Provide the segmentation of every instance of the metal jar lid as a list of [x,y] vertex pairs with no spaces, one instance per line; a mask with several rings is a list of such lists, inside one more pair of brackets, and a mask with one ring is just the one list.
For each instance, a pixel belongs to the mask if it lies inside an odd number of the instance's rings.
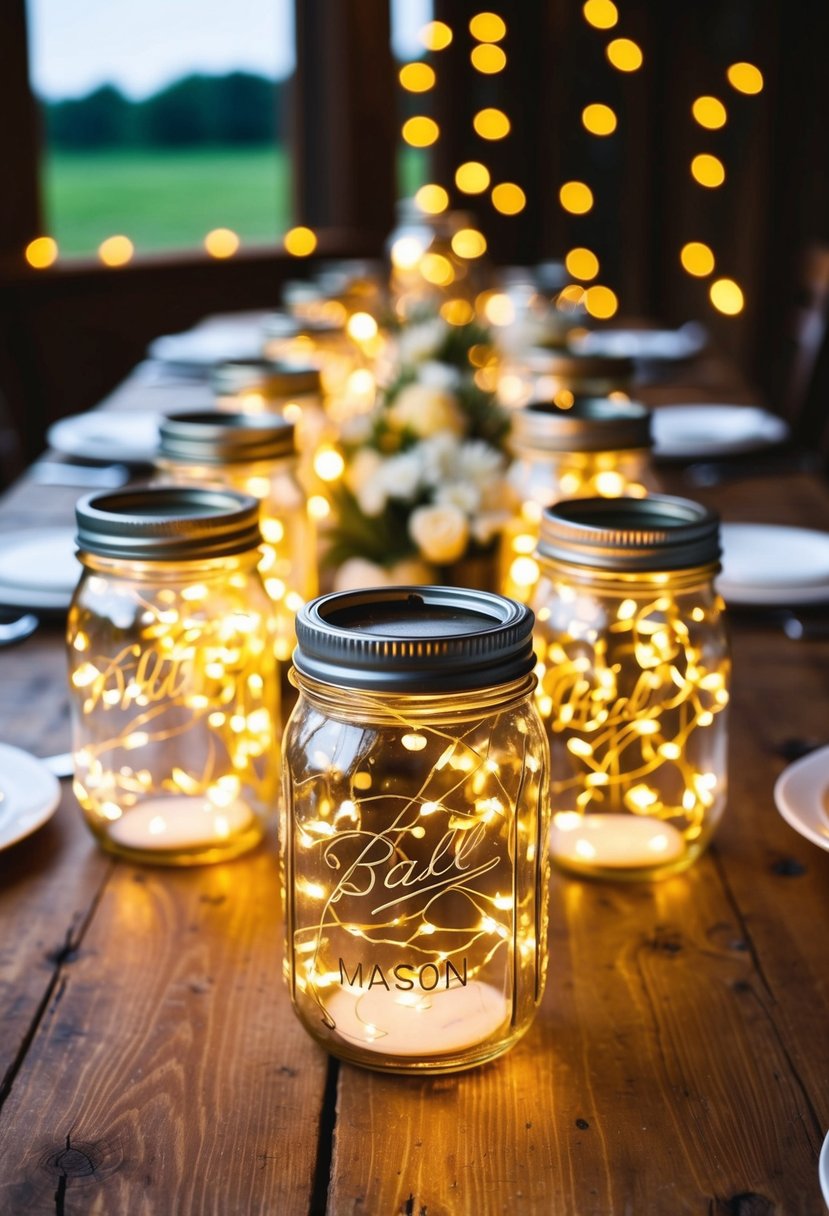
[[511,445],[516,449],[558,452],[585,452],[645,449],[651,446],[651,413],[643,404],[632,401],[616,401],[601,397],[577,396],[569,409],[546,401],[535,401],[513,413]]
[[631,572],[689,569],[718,563],[720,555],[718,515],[700,504],[683,498],[655,495],[645,498],[590,498],[565,500],[543,510],[538,548],[539,556],[583,568],[624,573]]
[[259,525],[260,504],[254,497],[230,491],[171,486],[140,488],[90,494],[76,504],[77,543],[80,550],[103,557],[144,561],[169,561],[211,559],[256,549],[262,540]]
[[296,619],[297,645],[292,659],[299,673],[337,687],[421,694],[477,689],[509,682],[531,673],[535,662],[532,647],[533,613],[529,608],[492,592],[441,586],[408,586],[361,589],[322,596],[301,607]]
[[216,395],[241,393],[246,391],[259,392],[266,397],[294,396],[319,393],[321,389],[320,374],[318,368],[264,359],[230,360],[214,366],[210,374],[211,387]]
[[283,459],[294,455],[296,450],[294,424],[276,414],[233,413],[215,409],[200,411],[189,411],[168,415],[160,421],[160,456],[168,460],[216,465]]
[[[274,313],[266,317],[263,324],[263,331],[266,339],[288,339],[304,335],[314,337],[322,337],[343,333],[345,328],[345,313],[342,320],[338,321],[332,317],[318,317],[312,318],[284,313]],[[320,300],[324,299],[319,288],[316,288],[317,294]]]

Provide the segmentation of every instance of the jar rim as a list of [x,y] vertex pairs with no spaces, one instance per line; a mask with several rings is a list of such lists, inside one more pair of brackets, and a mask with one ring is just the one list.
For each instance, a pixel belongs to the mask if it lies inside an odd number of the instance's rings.
[[242,463],[282,459],[296,454],[295,425],[278,414],[261,414],[242,411],[232,412],[210,408],[174,412],[163,417],[159,425],[160,441],[159,456],[173,461],[196,462],[213,464]]
[[297,646],[292,659],[298,674],[341,688],[424,694],[471,690],[506,683],[529,673],[536,666],[532,646],[533,613],[527,606],[493,593],[466,587],[412,586],[370,588],[326,594],[302,606],[296,618]]

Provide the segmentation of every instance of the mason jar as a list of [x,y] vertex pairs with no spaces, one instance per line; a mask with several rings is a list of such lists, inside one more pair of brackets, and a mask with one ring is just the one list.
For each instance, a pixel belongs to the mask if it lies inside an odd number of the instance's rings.
[[227,488],[252,495],[261,502],[260,525],[262,536],[259,570],[273,606],[276,656],[282,662],[288,661],[295,642],[294,620],[300,605],[317,593],[317,569],[315,527],[309,515],[305,493],[298,480],[294,426],[281,417],[207,410],[177,413],[161,419],[159,454],[155,463],[160,483]]
[[347,328],[348,316],[344,306],[335,301],[341,311],[339,319],[323,316],[312,318],[277,312],[269,315],[263,323],[263,354],[266,359],[309,366],[317,370],[325,398],[338,397],[346,392],[349,378],[354,371],[364,367],[365,362],[358,346],[350,337]]
[[547,725],[553,758],[551,857],[562,868],[585,876],[656,880],[685,869],[704,851],[724,811],[727,786],[726,752],[730,665],[722,601],[713,584],[720,556],[718,517],[695,502],[656,494],[644,499],[586,499],[561,502],[544,510],[538,552],[542,572],[535,593],[538,708]]
[[405,1073],[439,1073],[463,1069],[502,1054],[527,1030],[540,998],[545,978],[547,913],[548,747],[533,698],[532,612],[493,593],[447,587],[362,589],[324,596],[303,607],[298,617],[293,674],[299,696],[285,732],[283,770],[282,872],[286,914],[286,974],[297,1014],[308,1032],[334,1055],[374,1069]]
[[550,400],[566,408],[573,404],[576,397],[611,397],[615,400],[625,400],[630,394],[634,371],[633,360],[626,357],[583,353],[570,349],[538,349],[528,355],[527,364],[534,377],[534,398]]
[[550,401],[536,401],[511,413],[510,445],[514,458],[506,475],[518,505],[513,519],[503,529],[501,543],[501,592],[528,603],[538,578],[538,565],[534,557],[543,507],[565,498],[643,496],[657,488],[650,465],[651,437],[651,412],[638,402],[578,396],[567,409]]
[[271,607],[259,575],[259,504],[253,497],[203,488],[170,487],[99,493],[81,500],[76,507],[78,555],[84,568],[69,611],[67,633],[76,795],[92,832],[103,849],[134,861],[186,865],[227,860],[256,845],[275,813],[278,790],[279,690],[271,632]]

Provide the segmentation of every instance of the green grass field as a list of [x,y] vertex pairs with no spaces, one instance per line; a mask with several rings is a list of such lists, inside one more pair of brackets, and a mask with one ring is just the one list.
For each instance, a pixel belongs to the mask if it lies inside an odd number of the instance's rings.
[[[120,233],[132,239],[138,255],[158,250],[199,248],[207,231],[224,226],[236,232],[244,244],[259,245],[273,242],[292,224],[291,169],[288,153],[280,147],[175,150],[107,151],[96,153],[49,152],[45,159],[45,199],[48,233],[56,238],[62,255],[94,255],[102,239]],[[404,149],[399,159],[398,170],[402,193],[411,194],[425,179],[425,157],[415,149]]]
[[200,246],[206,233],[217,227],[232,228],[246,244],[269,243],[292,225],[290,165],[286,152],[277,146],[264,148],[161,150],[89,153],[50,152],[45,161],[46,211],[49,233],[57,239],[61,254],[92,255],[105,237],[121,233],[132,239],[137,253]]

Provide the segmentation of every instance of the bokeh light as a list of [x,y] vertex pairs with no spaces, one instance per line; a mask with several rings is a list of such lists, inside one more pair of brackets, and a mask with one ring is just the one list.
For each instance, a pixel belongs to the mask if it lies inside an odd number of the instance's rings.
[[413,147],[427,147],[435,143],[439,136],[439,128],[437,123],[432,119],[426,116],[419,115],[408,119],[403,125],[401,133],[404,141]]
[[317,238],[315,234],[310,228],[303,226],[297,226],[285,233],[283,240],[285,249],[290,255],[300,257],[310,255],[317,247]]
[[749,95],[756,94],[762,91],[764,81],[762,73],[755,65],[747,62],[738,62],[730,66],[727,70],[727,78],[732,87],[738,91]]
[[481,232],[473,228],[462,228],[452,235],[451,242],[452,250],[456,255],[465,259],[474,259],[480,257],[486,252],[487,244],[485,237]]
[[692,113],[694,118],[700,126],[712,130],[721,128],[725,125],[727,118],[727,112],[723,103],[718,99],[709,95],[703,95],[694,100],[692,107]]
[[491,43],[498,42],[504,38],[507,28],[503,19],[497,14],[490,12],[481,12],[472,17],[469,23],[469,30],[473,38],[485,43]]
[[712,303],[717,310],[726,315],[738,315],[744,308],[744,295],[738,284],[730,278],[720,278],[711,283],[709,290],[709,295]]
[[436,215],[446,210],[449,204],[449,196],[447,191],[439,185],[432,183],[428,183],[420,187],[416,192],[414,198],[415,203],[419,210],[426,214]]
[[452,29],[445,23],[440,21],[431,21],[422,28],[419,35],[421,43],[429,50],[434,51],[443,50],[451,44],[453,37]]
[[58,256],[58,244],[52,237],[42,236],[32,240],[25,248],[25,259],[30,266],[35,269],[44,269],[54,264]]
[[239,236],[233,231],[227,228],[217,228],[207,233],[204,239],[204,246],[207,253],[212,257],[219,259],[223,259],[231,257],[237,252],[240,246]]
[[493,187],[491,195],[493,206],[500,213],[506,215],[514,215],[519,213],[526,207],[526,195],[522,188],[515,183],[503,182]]
[[578,181],[569,181],[562,185],[559,192],[559,196],[562,207],[567,211],[573,214],[584,214],[590,211],[593,205],[593,193],[585,183]]
[[638,70],[643,64],[643,54],[637,43],[630,39],[624,38],[619,38],[611,41],[606,48],[606,55],[611,64],[620,71],[631,72]]
[[506,56],[504,51],[498,46],[488,43],[482,43],[472,49],[470,56],[473,67],[482,74],[495,74],[503,70],[506,64]]
[[582,122],[585,128],[592,134],[599,136],[606,136],[612,134],[617,129],[617,118],[615,112],[607,105],[600,103],[591,103],[582,110]]
[[403,65],[399,72],[399,80],[402,87],[408,91],[416,93],[426,92],[434,86],[436,78],[435,70],[427,64],[420,62],[414,62]]
[[441,316],[448,324],[456,326],[463,326],[470,323],[474,318],[474,308],[470,302],[460,297],[442,302],[439,312]]
[[356,312],[349,318],[346,328],[351,338],[358,342],[369,342],[378,335],[378,326],[374,317],[364,312]]
[[612,28],[618,23],[618,11],[616,5],[610,0],[587,0],[583,7],[583,13],[587,22],[595,28],[604,30]]
[[691,174],[699,184],[708,188],[716,188],[723,184],[725,177],[725,168],[721,160],[712,154],[704,153],[694,157],[691,163]]
[[477,134],[482,138],[489,140],[499,140],[505,137],[509,133],[511,126],[508,116],[502,110],[492,107],[479,110],[473,117],[473,127]]
[[455,183],[460,191],[470,194],[478,194],[486,190],[490,183],[490,172],[481,162],[469,161],[460,165],[455,172]]
[[586,281],[595,278],[599,271],[599,261],[595,253],[585,247],[576,247],[568,252],[565,257],[565,265],[568,272],[572,277]]
[[699,277],[705,277],[713,272],[715,265],[715,258],[713,252],[709,246],[702,242],[693,241],[685,244],[680,251],[680,258],[682,266],[689,274]]
[[431,252],[427,252],[422,257],[419,267],[422,277],[428,282],[436,286],[445,287],[452,283],[455,277],[455,272],[451,262],[444,255]]
[[589,314],[596,319],[602,320],[611,318],[618,310],[618,300],[616,295],[610,288],[599,285],[588,287],[584,294],[584,305]]
[[130,239],[124,235],[119,234],[106,239],[98,246],[98,255],[103,264],[109,267],[117,267],[125,265],[131,260],[134,253],[134,245]]

